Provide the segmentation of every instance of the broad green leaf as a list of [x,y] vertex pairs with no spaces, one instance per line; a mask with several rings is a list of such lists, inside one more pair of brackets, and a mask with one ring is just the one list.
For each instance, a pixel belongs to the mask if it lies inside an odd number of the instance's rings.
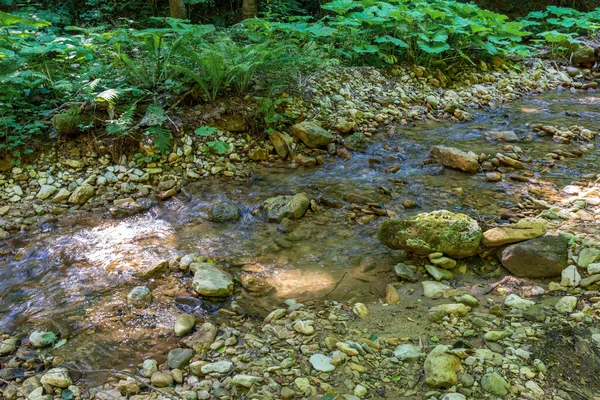
[[220,141],[211,141],[213,142],[209,142],[206,144],[218,154],[220,155],[225,154],[230,151],[231,145],[228,143]]
[[332,11],[338,14],[345,14],[353,8],[360,6],[360,4],[351,0],[334,0],[320,7],[326,10]]
[[218,131],[218,129],[213,127],[207,126],[203,126],[193,131],[195,134],[200,136],[207,137]]
[[406,42],[400,39],[395,38],[391,36],[387,35],[387,36],[377,38],[375,41],[377,43],[391,43],[399,47],[403,48],[407,48],[410,46]]
[[436,42],[431,43],[420,40],[417,43],[420,49],[427,53],[432,54],[438,54],[450,49],[450,45],[448,43],[444,43]]

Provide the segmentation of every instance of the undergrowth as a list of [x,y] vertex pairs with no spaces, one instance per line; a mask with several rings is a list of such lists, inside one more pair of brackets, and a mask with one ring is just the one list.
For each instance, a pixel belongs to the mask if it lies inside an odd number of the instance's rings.
[[[524,57],[543,48],[550,48],[554,55],[565,55],[580,43],[580,37],[597,35],[600,24],[600,8],[586,13],[563,7],[548,7],[546,11],[530,13],[526,18],[511,20],[506,16],[482,9],[473,4],[454,1],[430,0],[333,0],[323,6],[324,17],[315,21],[306,15],[280,17],[286,13],[272,2],[264,19],[251,19],[227,28],[193,24],[170,18],[149,18],[147,29],[135,29],[130,21],[113,28],[99,26],[86,28],[56,25],[28,14],[0,13],[0,151],[18,156],[35,149],[35,144],[90,130],[98,137],[151,136],[158,151],[170,152],[175,110],[182,98],[193,98],[196,103],[212,102],[225,95],[253,96],[259,104],[257,118],[265,131],[274,131],[289,120],[275,111],[277,94],[301,77],[334,64],[386,66],[406,62],[428,65],[455,63],[474,64],[476,60],[494,56]],[[224,145],[213,144],[213,151],[225,153]]]

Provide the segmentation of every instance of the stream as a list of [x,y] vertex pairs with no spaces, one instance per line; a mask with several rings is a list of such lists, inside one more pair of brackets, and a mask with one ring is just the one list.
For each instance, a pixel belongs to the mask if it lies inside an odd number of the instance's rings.
[[[600,155],[597,148],[579,158],[566,158],[549,167],[546,154],[560,149],[567,152],[581,147],[581,143],[557,144],[549,137],[535,136],[529,125],[540,123],[562,127],[578,125],[597,131],[600,121],[600,97],[594,93],[564,91],[532,97],[484,112],[476,112],[475,120],[463,123],[420,123],[412,127],[391,126],[370,139],[366,153],[353,153],[352,160],[327,159],[324,165],[312,168],[293,168],[287,163],[251,167],[251,177],[243,182],[213,178],[185,186],[181,194],[146,213],[124,219],[114,219],[101,214],[67,218],[42,224],[37,230],[10,239],[0,258],[0,330],[27,335],[34,330],[50,330],[70,339],[64,346],[52,352],[87,368],[131,368],[149,355],[164,354],[178,342],[171,333],[176,315],[190,310],[208,317],[225,304],[192,299],[191,277],[180,272],[169,273],[167,277],[145,282],[133,275],[140,268],[175,255],[198,253],[228,267],[236,275],[244,264],[257,264],[270,290],[259,295],[237,290],[234,301],[249,312],[258,314],[289,298],[306,301],[324,296],[332,300],[378,299],[391,279],[390,269],[402,256],[378,243],[375,234],[384,217],[363,225],[348,217],[350,202],[342,200],[350,194],[361,196],[403,217],[439,209],[465,213],[481,221],[502,222],[512,214],[521,196],[534,190],[539,198],[549,200],[553,193],[583,175],[597,171]],[[482,137],[483,131],[515,131],[521,140],[515,144],[532,160],[527,170],[533,173],[528,182],[509,179],[510,170],[502,182],[486,182],[485,173],[471,174],[423,163],[432,145],[441,144],[491,155],[502,152],[507,143],[491,142]],[[280,225],[268,222],[255,210],[268,197],[303,192],[313,199],[325,198],[345,203],[343,208],[324,207],[294,223],[293,233],[283,232]],[[211,205],[225,201],[238,204],[243,218],[235,223],[211,223],[207,213]],[[127,294],[133,287],[146,284],[153,291],[154,301],[145,309],[129,309],[126,303]],[[471,275],[473,285],[482,278]]]

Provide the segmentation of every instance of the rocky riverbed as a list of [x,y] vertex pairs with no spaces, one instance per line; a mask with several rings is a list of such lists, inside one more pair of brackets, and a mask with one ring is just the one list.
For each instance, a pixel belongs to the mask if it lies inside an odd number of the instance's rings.
[[[600,188],[596,149],[600,104],[590,84],[577,79],[586,71],[558,70],[535,61],[521,72],[498,60],[453,78],[417,67],[399,69],[386,76],[371,68],[328,72],[306,86],[307,100],[290,105],[308,119],[263,143],[222,132],[235,148],[226,158],[203,153],[201,139],[183,135],[172,156],[146,166],[67,143],[67,154],[50,151],[32,164],[10,168],[2,177],[3,275],[0,327],[5,331],[0,349],[2,396],[8,399],[213,399],[341,398],[438,399],[590,399],[600,395],[596,374],[599,354],[600,262]],[[559,92],[504,105],[530,91],[544,92],[559,87]],[[440,122],[447,119],[464,122],[453,125]],[[489,113],[478,108],[496,105]]]

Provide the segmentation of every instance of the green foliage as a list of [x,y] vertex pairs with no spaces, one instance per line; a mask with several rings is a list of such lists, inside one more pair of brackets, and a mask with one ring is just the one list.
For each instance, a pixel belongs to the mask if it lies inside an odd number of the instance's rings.
[[261,117],[266,133],[270,134],[278,129],[283,125],[289,122],[296,116],[280,109],[293,99],[285,97],[274,98],[270,96],[268,97],[254,97],[258,104],[257,115]]
[[[229,143],[217,140],[215,141],[210,141],[206,143],[205,150],[213,152],[220,155],[226,154],[231,151],[231,146]],[[208,137],[213,134],[218,132],[218,129],[213,127],[207,126],[203,126],[193,131],[198,135],[204,137]]]

